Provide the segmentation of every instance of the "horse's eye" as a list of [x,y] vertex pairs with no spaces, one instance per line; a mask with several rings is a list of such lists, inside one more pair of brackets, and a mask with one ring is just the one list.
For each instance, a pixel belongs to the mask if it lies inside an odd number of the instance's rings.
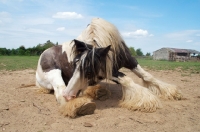
[[77,63],[79,60],[80,59],[75,59],[74,63]]

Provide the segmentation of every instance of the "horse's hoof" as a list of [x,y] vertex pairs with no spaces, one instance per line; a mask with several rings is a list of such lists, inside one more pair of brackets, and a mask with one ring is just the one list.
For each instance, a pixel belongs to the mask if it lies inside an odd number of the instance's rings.
[[80,116],[93,114],[96,108],[96,104],[94,102],[90,102],[90,103],[85,104],[78,109],[77,111],[77,115],[79,115]]
[[177,92],[173,97],[175,100],[182,100],[183,98],[182,94]]
[[111,94],[109,90],[102,88],[100,90],[99,88],[96,92],[96,99],[101,100],[99,101],[104,101],[109,98]]

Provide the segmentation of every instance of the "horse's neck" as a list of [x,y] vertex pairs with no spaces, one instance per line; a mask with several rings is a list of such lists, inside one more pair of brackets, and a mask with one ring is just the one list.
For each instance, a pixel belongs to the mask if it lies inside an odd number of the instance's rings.
[[62,44],[62,52],[66,52],[68,60],[69,63],[73,62],[74,56],[74,54],[72,52],[72,48],[74,44],[74,42],[72,41],[68,41],[70,42],[66,42]]

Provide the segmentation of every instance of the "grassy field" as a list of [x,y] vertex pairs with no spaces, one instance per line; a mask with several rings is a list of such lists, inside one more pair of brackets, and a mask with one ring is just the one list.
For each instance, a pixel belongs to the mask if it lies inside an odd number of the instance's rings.
[[[192,73],[200,73],[200,62],[179,62],[161,61],[157,61],[150,59],[145,59],[139,58],[137,59],[139,63],[142,67],[148,68],[146,69],[157,70],[173,70],[178,69],[182,71],[188,71]],[[36,69],[37,64],[39,57],[40,56],[0,56],[0,70],[17,70],[32,69]]]
[[178,62],[161,60],[160,61],[149,59],[137,59],[140,65],[146,68],[153,70],[180,70],[184,72],[185,71],[187,72],[188,71],[192,73],[200,73],[200,62]]
[[36,69],[38,60],[39,58],[39,56],[0,56],[0,70],[17,70],[32,69]]

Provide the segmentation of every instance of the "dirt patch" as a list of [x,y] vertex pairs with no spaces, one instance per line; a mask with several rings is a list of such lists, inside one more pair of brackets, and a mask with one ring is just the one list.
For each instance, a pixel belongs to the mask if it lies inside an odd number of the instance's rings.
[[[111,98],[105,101],[96,101],[97,108],[94,114],[83,116],[73,119],[64,117],[58,113],[58,105],[53,94],[40,94],[36,92],[36,87],[18,88],[22,85],[27,84],[33,84],[35,81],[35,70],[24,70],[22,71],[0,71],[0,131],[23,132],[21,131],[36,132],[46,132],[79,131],[87,132],[89,131],[93,132],[95,131],[99,132],[106,131],[112,132],[121,131],[127,132],[128,131],[146,131],[150,132],[157,131],[163,131],[170,132],[174,131],[179,132],[200,132],[200,80],[200,74],[187,74],[176,71],[148,71],[151,73],[157,78],[166,82],[178,85],[183,94],[184,99],[180,101],[161,100],[164,107],[153,113],[146,113],[135,111],[130,111],[126,109],[118,107],[118,103],[121,97],[121,86],[113,83],[108,86],[111,91]],[[142,84],[142,81],[132,73],[127,72],[133,79],[136,83]]]

